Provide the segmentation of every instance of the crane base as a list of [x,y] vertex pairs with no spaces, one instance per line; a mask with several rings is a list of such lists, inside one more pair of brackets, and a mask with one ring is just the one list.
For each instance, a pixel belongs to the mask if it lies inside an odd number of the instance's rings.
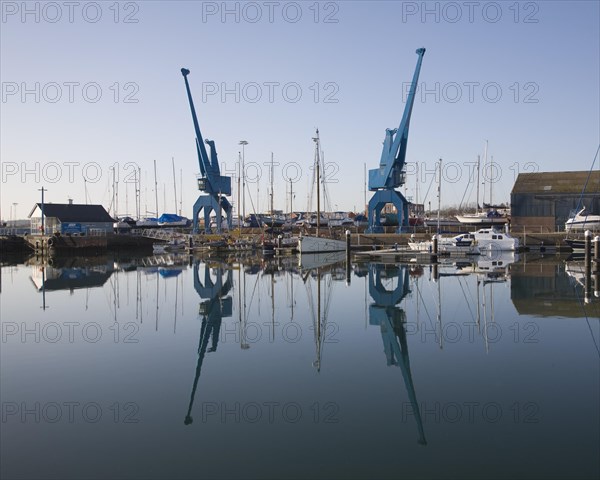
[[409,228],[408,217],[408,207],[409,203],[403,195],[395,190],[376,190],[368,204],[368,212],[369,226],[365,233],[384,233],[384,228],[381,224],[381,212],[385,205],[390,203],[394,205],[398,213],[398,227],[395,233],[401,233]]

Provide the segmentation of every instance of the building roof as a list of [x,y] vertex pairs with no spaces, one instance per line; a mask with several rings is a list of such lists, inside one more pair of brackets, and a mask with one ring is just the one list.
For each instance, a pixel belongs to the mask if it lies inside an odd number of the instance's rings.
[[[95,222],[108,222],[112,223],[116,221],[107,212],[102,205],[66,204],[44,203],[44,217],[57,217],[61,223],[69,222],[72,223]],[[32,216],[36,209],[41,209],[41,203],[36,203],[28,216]]]
[[584,193],[591,194],[600,193],[600,171],[588,172],[590,171],[568,171],[564,172],[552,172],[520,173],[518,176],[511,193],[514,194],[531,193],[538,194],[554,194],[558,193],[567,194],[581,194],[583,190],[589,175],[589,180],[586,189]]

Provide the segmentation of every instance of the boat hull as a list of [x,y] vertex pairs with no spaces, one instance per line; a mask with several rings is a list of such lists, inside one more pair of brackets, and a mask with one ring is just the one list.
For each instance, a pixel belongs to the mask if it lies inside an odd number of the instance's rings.
[[312,253],[331,252],[342,251],[346,250],[346,242],[342,240],[337,240],[323,237],[301,236],[298,241],[298,247],[300,254]]
[[457,215],[456,218],[460,224],[466,225],[481,226],[486,226],[503,225],[507,223],[508,219],[502,216],[498,217],[482,215]]
[[565,231],[583,231],[587,230],[596,231],[600,230],[600,218],[596,220],[597,219],[572,219],[568,220],[565,224]]
[[[470,242],[457,242],[452,239],[443,239],[438,242],[438,253],[457,253],[465,255],[478,255],[480,252],[478,247]],[[409,242],[408,245],[411,250],[417,252],[424,252],[433,253],[433,241],[422,241],[420,242]]]

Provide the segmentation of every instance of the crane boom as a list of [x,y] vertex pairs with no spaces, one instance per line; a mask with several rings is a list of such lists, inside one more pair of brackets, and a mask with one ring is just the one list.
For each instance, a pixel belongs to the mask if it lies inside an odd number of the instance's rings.
[[381,189],[391,189],[396,188],[404,184],[404,179],[403,170],[405,161],[410,121],[423,57],[426,50],[425,48],[420,48],[415,51],[419,56],[409,91],[406,104],[402,118],[398,129],[386,129],[386,133],[379,168],[369,170],[369,190],[374,191]]
[[191,71],[182,67],[181,72],[184,78],[187,94],[192,116],[196,135],[196,142],[201,172],[205,176],[210,164],[202,135],[200,129],[194,105],[192,96],[187,77]]

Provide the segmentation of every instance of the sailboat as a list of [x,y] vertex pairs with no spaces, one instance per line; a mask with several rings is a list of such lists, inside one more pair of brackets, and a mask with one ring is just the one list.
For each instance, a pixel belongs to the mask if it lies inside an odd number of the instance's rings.
[[321,223],[320,196],[320,141],[319,132],[317,128],[316,135],[313,139],[315,143],[315,179],[317,190],[317,202],[316,225],[316,236],[300,235],[298,242],[298,247],[300,255],[327,252],[345,251],[346,247],[346,240],[338,240],[319,236]]
[[[506,224],[508,220],[506,216],[497,211],[505,206],[492,206],[492,187],[493,181],[490,181],[490,204],[486,205],[484,202],[484,207],[488,211],[479,211],[479,193],[480,171],[480,158],[478,155],[477,164],[477,197],[476,201],[477,205],[476,212],[470,214],[456,215],[456,218],[461,224],[475,226],[489,226],[502,225]],[[487,165],[487,158],[488,142],[486,141],[484,157],[484,166]]]

